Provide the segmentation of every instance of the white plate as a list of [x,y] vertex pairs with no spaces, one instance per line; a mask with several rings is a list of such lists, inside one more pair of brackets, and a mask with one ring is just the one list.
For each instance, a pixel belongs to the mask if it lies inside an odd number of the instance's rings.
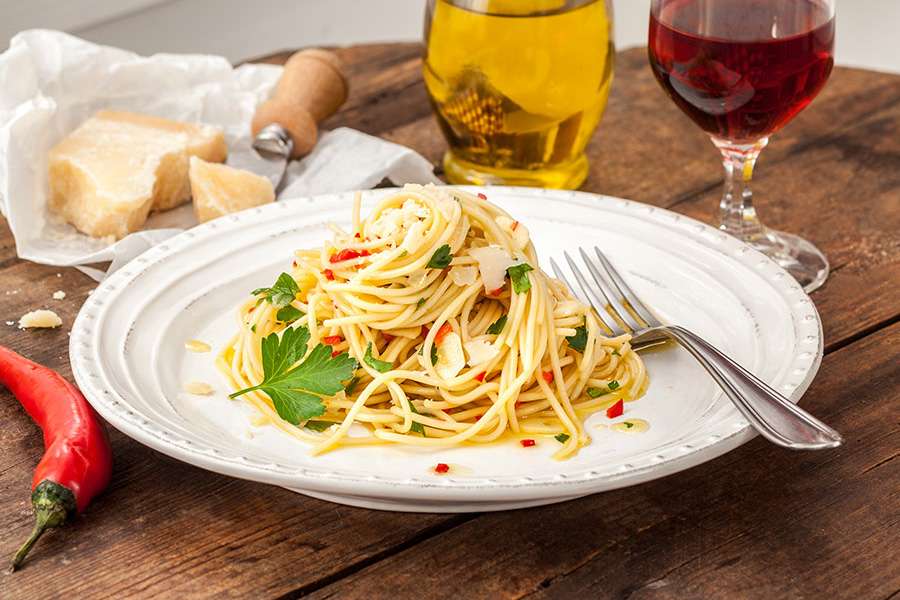
[[[303,443],[271,426],[252,426],[253,411],[242,401],[228,401],[226,383],[213,365],[216,353],[238,327],[234,309],[252,289],[271,284],[279,272],[288,268],[294,248],[315,247],[330,237],[327,222],[349,225],[352,193],[282,201],[201,225],[150,250],[105,280],[84,304],[72,331],[70,350],[73,372],[81,389],[99,413],[120,431],[165,454],[219,473],[282,486],[316,497],[353,505],[392,510],[447,512],[498,510],[550,503],[655,479],[715,458],[752,438],[754,433],[699,366],[680,348],[645,354],[651,382],[645,397],[627,406],[626,416],[649,420],[649,432],[630,435],[596,427],[609,421],[601,412],[587,421],[594,442],[567,462],[550,459],[557,441],[549,439],[528,450],[515,443],[431,450],[386,446],[344,449],[314,458]],[[796,402],[812,381],[822,354],[821,325],[813,303],[791,277],[774,263],[733,238],[689,218],[643,204],[585,193],[517,188],[487,188],[488,196],[529,227],[542,262],[576,245],[599,245],[622,270],[635,289],[665,320],[694,329]],[[213,396],[193,396],[182,392],[184,382],[202,380],[217,388]],[[183,345],[189,338],[207,341],[215,350],[206,354],[189,353]],[[431,469],[438,461],[461,467],[449,476],[435,475]],[[364,209],[392,190],[364,192]]]

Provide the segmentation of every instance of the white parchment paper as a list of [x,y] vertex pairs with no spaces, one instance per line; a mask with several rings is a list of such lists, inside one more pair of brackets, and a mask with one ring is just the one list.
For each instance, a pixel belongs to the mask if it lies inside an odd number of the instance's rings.
[[[16,35],[0,58],[0,206],[15,237],[18,256],[26,260],[58,266],[79,266],[110,261],[110,273],[150,247],[196,223],[189,205],[150,217],[144,230],[130,235],[116,243],[89,238],[47,212],[47,153],[51,147],[95,112],[106,108],[138,112],[178,120],[214,124],[224,129],[230,153],[249,148],[249,124],[256,106],[270,94],[282,69],[271,65],[244,65],[234,69],[224,58],[215,56],[158,54],[146,58],[120,49],[99,46],[57,31],[31,30]],[[314,152],[289,167],[287,184],[279,198],[371,188],[387,177],[396,184],[436,182],[430,162],[410,149],[344,127],[322,134]],[[105,271],[81,266],[90,275],[100,280]]]

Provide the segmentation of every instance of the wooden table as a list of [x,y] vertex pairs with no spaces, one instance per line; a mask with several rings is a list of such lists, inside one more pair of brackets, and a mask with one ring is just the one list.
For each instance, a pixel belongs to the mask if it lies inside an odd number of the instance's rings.
[[[844,433],[847,444],[836,451],[803,454],[780,449],[758,438],[711,462],[663,480],[543,508],[488,514],[436,515],[377,512],[321,502],[274,487],[223,477],[170,459],[112,431],[115,471],[111,487],[75,523],[40,540],[23,571],[0,577],[0,598],[163,596],[366,598],[510,597],[561,598],[889,598],[900,590],[900,426],[900,77],[839,67],[819,99],[774,140],[759,164],[756,189],[763,217],[770,225],[808,237],[828,254],[833,270],[826,285],[812,295],[824,321],[826,357],[802,405]],[[643,49],[619,53],[616,80],[606,116],[589,149],[591,172],[584,189],[634,199],[711,221],[721,186],[719,159],[707,138],[666,99],[651,75]],[[437,163],[445,145],[433,120],[420,75],[419,47],[411,43],[346,48],[340,52],[348,64],[353,87],[347,106],[326,125],[347,125],[410,146]],[[93,282],[76,271],[18,261],[6,224],[0,226],[0,342],[69,376],[67,332]],[[39,432],[8,393],[0,390],[0,556],[10,556],[31,527],[29,487],[32,470],[43,452]],[[37,306],[52,306],[65,320],[60,331],[23,331],[2,324]],[[50,300],[58,288],[68,293],[64,301]]]

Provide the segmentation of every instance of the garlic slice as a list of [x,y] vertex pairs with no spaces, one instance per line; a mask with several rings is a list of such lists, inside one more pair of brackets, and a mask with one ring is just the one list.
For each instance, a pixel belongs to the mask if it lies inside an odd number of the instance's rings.
[[499,355],[499,351],[496,346],[484,340],[473,340],[464,344],[464,348],[468,356],[468,365],[473,366],[487,362]]
[[436,372],[444,379],[450,379],[458,375],[465,365],[466,361],[460,337],[456,332],[450,332],[445,335],[437,348],[438,359],[435,368]]
[[469,254],[477,261],[486,292],[489,294],[503,287],[505,283],[506,272],[509,267],[517,263],[504,249],[498,246],[492,245],[486,247],[469,249]]
[[473,266],[455,266],[449,271],[449,276],[455,285],[462,287],[472,285],[477,281],[478,269]]

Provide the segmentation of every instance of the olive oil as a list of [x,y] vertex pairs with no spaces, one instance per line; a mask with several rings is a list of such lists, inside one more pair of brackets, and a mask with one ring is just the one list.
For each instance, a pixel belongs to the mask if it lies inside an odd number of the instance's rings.
[[426,18],[426,49],[423,76],[440,125],[450,147],[444,161],[446,176],[454,183],[496,184],[500,183],[561,188],[576,188],[588,173],[583,152],[605,109],[612,79],[614,54],[610,18],[605,0],[431,0]]

